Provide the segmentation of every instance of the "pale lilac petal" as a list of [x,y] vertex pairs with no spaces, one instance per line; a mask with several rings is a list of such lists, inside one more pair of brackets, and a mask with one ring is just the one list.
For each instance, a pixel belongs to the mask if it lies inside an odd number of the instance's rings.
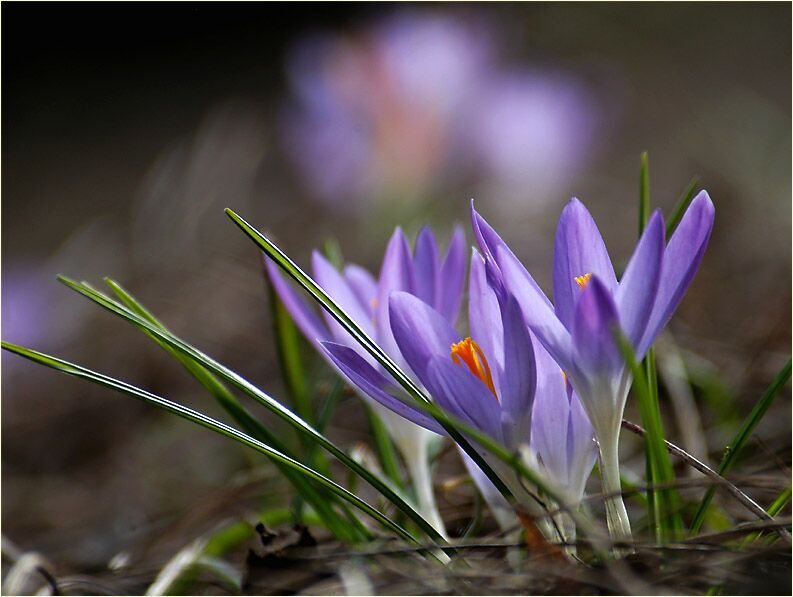
[[[338,305],[370,337],[374,337],[375,329],[370,314],[364,309],[355,293],[345,279],[328,260],[316,250],[312,254],[312,267],[315,280]],[[327,312],[323,311],[327,324],[337,342],[348,344],[355,342],[351,335]]]
[[330,332],[320,318],[296,292],[282,275],[277,265],[269,259],[265,257],[265,265],[266,271],[274,290],[291,316],[296,325],[308,340],[318,347],[318,342],[330,339]]
[[430,228],[426,226],[421,229],[416,239],[413,262],[414,270],[414,294],[428,304],[433,306],[437,306],[436,299],[440,275],[439,266],[439,255],[436,240]]
[[414,284],[414,276],[412,260],[409,245],[405,236],[400,228],[396,228],[388,244],[380,271],[378,286],[377,303],[375,308],[377,336],[378,343],[385,352],[397,360],[398,364],[402,365],[400,352],[394,339],[389,318],[389,294],[394,291],[400,291],[413,292]]
[[370,272],[364,268],[354,264],[351,264],[344,267],[344,277],[358,299],[360,303],[371,319],[374,319],[374,309],[377,302],[378,290],[377,282]]
[[572,497],[577,501],[582,497],[586,483],[591,473],[597,457],[597,447],[594,430],[580,400],[575,392],[571,392],[570,399],[570,410],[568,426],[568,434],[573,440],[567,444],[571,447],[568,456],[569,467],[568,488]]
[[496,255],[497,261],[503,275],[506,288],[513,294],[521,308],[525,322],[536,335],[540,341],[562,367],[567,370],[573,369],[572,346],[570,334],[557,317],[544,294],[538,288],[525,269],[511,252],[499,248]]
[[465,235],[461,227],[457,226],[452,236],[441,268],[440,285],[436,305],[437,310],[452,323],[457,320],[465,281],[466,267],[466,256]]
[[577,353],[576,365],[590,376],[614,373],[624,361],[617,345],[615,336],[619,323],[616,307],[609,291],[598,277],[593,276],[583,290],[577,304],[574,318],[572,339]]
[[498,255],[503,254],[502,259],[508,259],[522,271],[521,276],[535,291],[541,299],[551,309],[552,304],[540,287],[507,245],[495,231],[474,208],[473,200],[471,200],[471,217],[475,236],[480,249],[485,258],[501,266]]
[[[634,347],[638,346],[648,323],[656,298],[664,251],[665,227],[660,211],[656,211],[648,223],[623,275],[614,297],[620,316],[620,321],[627,336]],[[641,358],[643,354],[637,354],[636,358]]]
[[497,251],[499,247],[511,252],[509,248],[506,244],[496,232],[474,208],[474,200],[472,199],[470,205],[471,217],[474,234],[480,249],[485,258],[494,259]]
[[487,282],[484,261],[481,255],[473,248],[471,262],[471,272],[469,282],[469,325],[472,339],[480,346],[491,365],[491,371],[497,388],[500,384],[499,380],[500,370],[504,367],[503,340],[503,330],[499,303],[493,290]]
[[446,319],[430,306],[411,294],[397,291],[392,294],[389,301],[389,312],[393,336],[400,351],[406,362],[421,381],[427,387],[427,367],[431,357],[440,356],[450,360],[451,345],[461,340],[460,336]]
[[491,510],[492,514],[502,529],[508,528],[517,523],[517,518],[514,509],[482,470],[470,457],[467,453],[458,446],[458,450],[469,474]]
[[485,433],[502,442],[501,423],[500,419],[501,409],[497,399],[482,381],[465,368],[456,364],[448,357],[435,356],[430,359],[427,368],[427,386],[439,405],[445,410],[469,425]]
[[706,191],[702,191],[693,200],[669,242],[664,253],[659,286],[656,299],[648,325],[641,342],[638,352],[644,354],[660,331],[668,322],[694,277],[705,251],[712,230],[715,213],[715,208]]
[[437,421],[430,416],[413,407],[392,395],[392,391],[399,391],[392,382],[376,370],[368,363],[352,348],[331,342],[320,343],[331,362],[337,366],[353,385],[377,402],[408,420],[420,426],[440,434],[446,433]]
[[545,369],[545,373],[540,375],[543,379],[542,386],[538,388],[533,406],[530,444],[553,479],[562,485],[566,485],[569,477],[568,456],[568,445],[566,439],[570,408],[565,391],[563,378],[561,372],[557,367],[553,375],[548,375],[552,368]]
[[598,277],[609,291],[613,293],[616,289],[617,283],[612,264],[600,233],[590,213],[578,199],[573,198],[564,209],[557,227],[554,249],[554,304],[557,315],[568,330],[572,330],[575,307],[582,290],[574,279],[587,273]]
[[505,417],[502,422],[506,424],[504,435],[508,445],[515,447],[529,441],[532,408],[537,380],[534,353],[530,336],[519,307],[513,296],[508,294],[501,302],[501,314],[503,325],[503,371],[499,372],[500,383],[498,391]]

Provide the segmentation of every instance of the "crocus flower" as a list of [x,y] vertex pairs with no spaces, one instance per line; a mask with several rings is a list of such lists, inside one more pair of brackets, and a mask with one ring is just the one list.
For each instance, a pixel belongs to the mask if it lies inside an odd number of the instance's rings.
[[390,15],[344,36],[327,33],[305,37],[290,51],[286,68],[293,97],[283,112],[282,127],[285,149],[317,199],[342,209],[352,210],[395,194],[403,201],[408,197],[424,196],[431,190],[457,150],[454,139],[458,124],[468,118],[463,109],[491,66],[489,33],[479,20],[459,18],[453,19],[437,14],[408,11]]
[[[665,227],[660,211],[653,214],[619,282],[594,220],[580,201],[573,199],[564,209],[556,232],[554,260],[554,305],[550,302],[535,281],[499,236],[471,206],[473,227],[482,252],[496,264],[503,282],[520,304],[524,320],[570,379],[592,423],[599,443],[603,486],[606,493],[619,493],[618,441],[623,411],[632,379],[615,337],[615,329],[619,329],[630,342],[637,358],[642,358],[673,313],[691,282],[704,253],[713,226],[714,206],[704,190],[693,200],[669,242],[665,244]],[[630,537],[629,521],[621,496],[605,501],[610,531],[614,537]]]
[[[572,505],[579,503],[583,495],[586,482],[592,470],[597,453],[593,429],[579,399],[559,367],[540,343],[532,340],[537,382],[531,414],[531,431],[522,440],[530,443],[530,450],[534,457],[534,465],[565,494],[568,503]],[[469,288],[469,315],[472,336],[480,338],[485,353],[499,354],[499,347],[503,342],[503,325],[499,316],[497,295],[486,279],[484,259],[476,251],[472,258]],[[514,525],[514,513],[504,498],[470,458],[463,456],[466,467],[482,493],[502,528]],[[571,525],[568,525],[567,539],[573,539]]]
[[[405,292],[392,292],[389,301],[391,330],[400,354],[412,372],[440,407],[469,425],[487,434],[515,452],[530,442],[533,404],[537,393],[556,395],[540,401],[542,412],[535,423],[540,426],[537,457],[551,474],[562,473],[554,482],[568,487],[579,498],[593,464],[593,434],[580,407],[570,417],[573,394],[566,394],[563,373],[541,346],[537,346],[539,359],[535,361],[535,348],[517,302],[495,278],[489,280],[484,259],[475,253],[472,260],[469,293],[469,313],[471,336],[463,338],[445,316],[420,298]],[[416,423],[439,433],[445,433],[436,421],[397,397],[393,382],[349,347],[328,342],[323,344],[330,356],[353,383],[378,402]],[[531,510],[536,510],[537,504],[511,470],[479,446],[480,453],[519,500]],[[508,524],[507,509],[491,484],[467,458],[466,464],[501,524]],[[553,434],[564,432],[564,442],[554,442]]]
[[[402,231],[398,227],[388,244],[378,280],[360,266],[349,264],[340,273],[319,252],[313,252],[313,278],[364,331],[373,340],[402,367],[407,367],[391,331],[388,297],[394,290],[410,293],[430,304],[451,327],[459,312],[466,268],[464,236],[460,228],[454,232],[445,256],[441,259],[435,237],[429,228],[424,228],[418,235],[413,254]],[[387,428],[409,469],[417,494],[419,508],[424,516],[439,532],[444,533],[442,520],[435,504],[427,457],[428,442],[438,426],[418,426],[401,416],[399,409],[390,409],[370,400]],[[339,361],[320,347],[332,341],[337,350],[348,352],[365,365],[372,375],[382,377],[385,370],[328,314],[323,312],[324,320],[320,319],[296,293],[281,275],[276,265],[268,261],[266,267],[275,290],[301,331],[333,365],[339,366]],[[345,367],[338,366],[365,398],[369,397],[365,384],[357,383]]]

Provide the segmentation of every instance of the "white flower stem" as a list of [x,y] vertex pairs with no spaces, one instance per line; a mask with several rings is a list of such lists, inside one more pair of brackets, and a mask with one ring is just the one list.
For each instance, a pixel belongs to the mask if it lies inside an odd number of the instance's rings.
[[411,449],[411,456],[405,458],[416,495],[418,508],[420,513],[443,537],[447,538],[445,526],[438,509],[434,493],[432,480],[428,457],[429,442],[424,441],[421,450]]
[[622,496],[619,469],[619,457],[618,453],[619,439],[619,427],[615,430],[600,437],[600,468],[603,492],[611,497],[606,498],[605,503],[607,523],[611,538],[616,541],[625,540],[630,540],[632,536],[629,519]]

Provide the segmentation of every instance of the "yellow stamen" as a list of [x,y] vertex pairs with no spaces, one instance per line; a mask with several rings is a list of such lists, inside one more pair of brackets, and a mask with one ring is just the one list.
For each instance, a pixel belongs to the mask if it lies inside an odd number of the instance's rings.
[[489,366],[487,361],[479,345],[469,337],[456,343],[451,346],[451,356],[454,362],[460,366],[464,363],[472,374],[484,382],[493,395],[498,400]]
[[586,287],[592,277],[592,273],[587,273],[583,275],[574,278],[575,281],[582,290]]

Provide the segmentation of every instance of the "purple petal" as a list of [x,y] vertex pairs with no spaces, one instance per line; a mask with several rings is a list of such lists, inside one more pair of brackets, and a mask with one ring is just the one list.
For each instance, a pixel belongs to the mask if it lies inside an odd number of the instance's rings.
[[413,262],[414,268],[414,294],[428,304],[435,306],[439,280],[439,258],[437,244],[430,228],[425,225],[419,233],[416,240]]
[[446,319],[430,306],[411,294],[397,291],[392,294],[389,301],[389,313],[393,336],[400,351],[409,366],[425,386],[429,387],[427,383],[427,366],[432,357],[439,356],[450,360],[451,345],[461,340],[460,336]]
[[414,285],[414,276],[412,260],[408,243],[401,229],[397,228],[393,234],[387,247],[381,268],[378,285],[377,304],[375,308],[376,317],[377,341],[386,353],[393,358],[400,354],[392,333],[389,316],[389,296],[392,291],[398,290],[412,292]]
[[457,320],[465,281],[466,267],[466,257],[465,236],[463,230],[458,226],[451,237],[441,270],[440,279],[440,286],[437,299],[436,306],[440,313],[453,323]]
[[597,445],[595,441],[594,430],[581,402],[576,393],[572,392],[570,399],[570,411],[568,425],[568,437],[573,440],[568,442],[569,449],[568,456],[569,475],[568,479],[569,483],[568,487],[574,499],[578,500],[582,497],[586,483],[592,471],[597,455]]
[[499,304],[496,295],[486,279],[485,266],[482,256],[474,248],[471,260],[471,272],[469,282],[469,325],[472,339],[477,342],[490,363],[495,385],[499,386],[499,374],[504,365],[503,342],[503,329]]
[[[633,346],[637,347],[647,326],[657,294],[664,251],[665,227],[660,211],[656,211],[650,220],[629,262],[614,296],[620,316],[620,322]],[[644,354],[637,354],[636,358],[641,358]]]
[[502,528],[510,527],[517,521],[514,509],[499,491],[482,470],[463,450],[457,447],[466,468],[469,474],[490,508],[492,513]]
[[483,255],[487,258],[494,259],[499,247],[511,252],[506,244],[496,232],[474,208],[474,201],[472,198],[470,206],[472,226],[476,240]]
[[668,322],[694,277],[705,251],[712,230],[715,213],[715,208],[706,191],[701,191],[692,202],[669,242],[664,253],[659,286],[656,299],[648,325],[638,349],[638,354],[644,354],[660,331]]
[[[375,332],[374,324],[369,313],[363,306],[350,286],[344,278],[327,259],[322,256],[318,251],[313,251],[312,256],[312,267],[315,280],[327,293],[361,328],[368,336],[373,337]],[[336,340],[342,343],[354,343],[353,337],[328,313],[323,311],[327,324]]]
[[535,350],[537,365],[538,385],[532,411],[531,435],[530,444],[552,476],[561,484],[566,484],[568,475],[567,457],[568,449],[567,442],[562,440],[566,437],[570,407],[565,391],[564,379],[561,371],[544,348],[539,347]]
[[392,383],[368,363],[353,349],[343,345],[330,342],[322,342],[322,347],[329,358],[341,371],[348,378],[351,383],[377,402],[406,419],[420,426],[440,434],[445,434],[443,428],[430,416],[413,407],[389,393],[397,388]]
[[505,285],[509,291],[516,299],[521,308],[524,320],[540,341],[564,370],[572,370],[572,347],[570,334],[557,317],[547,299],[522,265],[511,253],[500,248],[497,252],[496,258],[504,278]]
[[319,342],[329,339],[330,333],[320,318],[295,291],[281,274],[277,265],[265,256],[265,268],[274,290],[298,327],[307,339],[318,347]]
[[536,292],[541,299],[546,303],[548,307],[552,307],[551,303],[540,287],[507,245],[495,231],[474,208],[473,199],[471,201],[471,211],[472,223],[476,239],[480,249],[487,261],[491,261],[501,267],[501,263],[498,258],[499,254],[503,254],[502,259],[508,259],[522,271],[521,276]]
[[498,390],[502,408],[507,417],[504,422],[509,426],[504,435],[508,445],[516,446],[529,440],[532,405],[534,400],[537,380],[534,353],[530,336],[517,302],[512,295],[507,295],[501,303],[501,314],[503,325],[503,371],[499,372],[500,383]]
[[498,401],[483,382],[461,366],[454,363],[448,356],[444,357],[437,356],[430,359],[427,369],[428,382],[426,385],[439,405],[445,410],[469,425],[486,433],[495,439],[502,441],[501,424],[501,409]]
[[344,268],[344,277],[348,284],[371,319],[374,319],[374,308],[377,301],[378,290],[377,283],[372,274],[362,267],[351,263]]
[[600,233],[590,213],[578,199],[573,198],[564,209],[557,227],[554,249],[554,302],[557,315],[568,330],[572,330],[576,303],[581,295],[581,289],[574,278],[590,273],[599,278],[610,292],[616,291],[617,283],[612,264]]
[[614,334],[619,324],[616,307],[609,291],[598,277],[592,276],[577,303],[573,324],[572,338],[578,356],[577,363],[578,367],[590,376],[615,372],[624,361],[618,348]]

